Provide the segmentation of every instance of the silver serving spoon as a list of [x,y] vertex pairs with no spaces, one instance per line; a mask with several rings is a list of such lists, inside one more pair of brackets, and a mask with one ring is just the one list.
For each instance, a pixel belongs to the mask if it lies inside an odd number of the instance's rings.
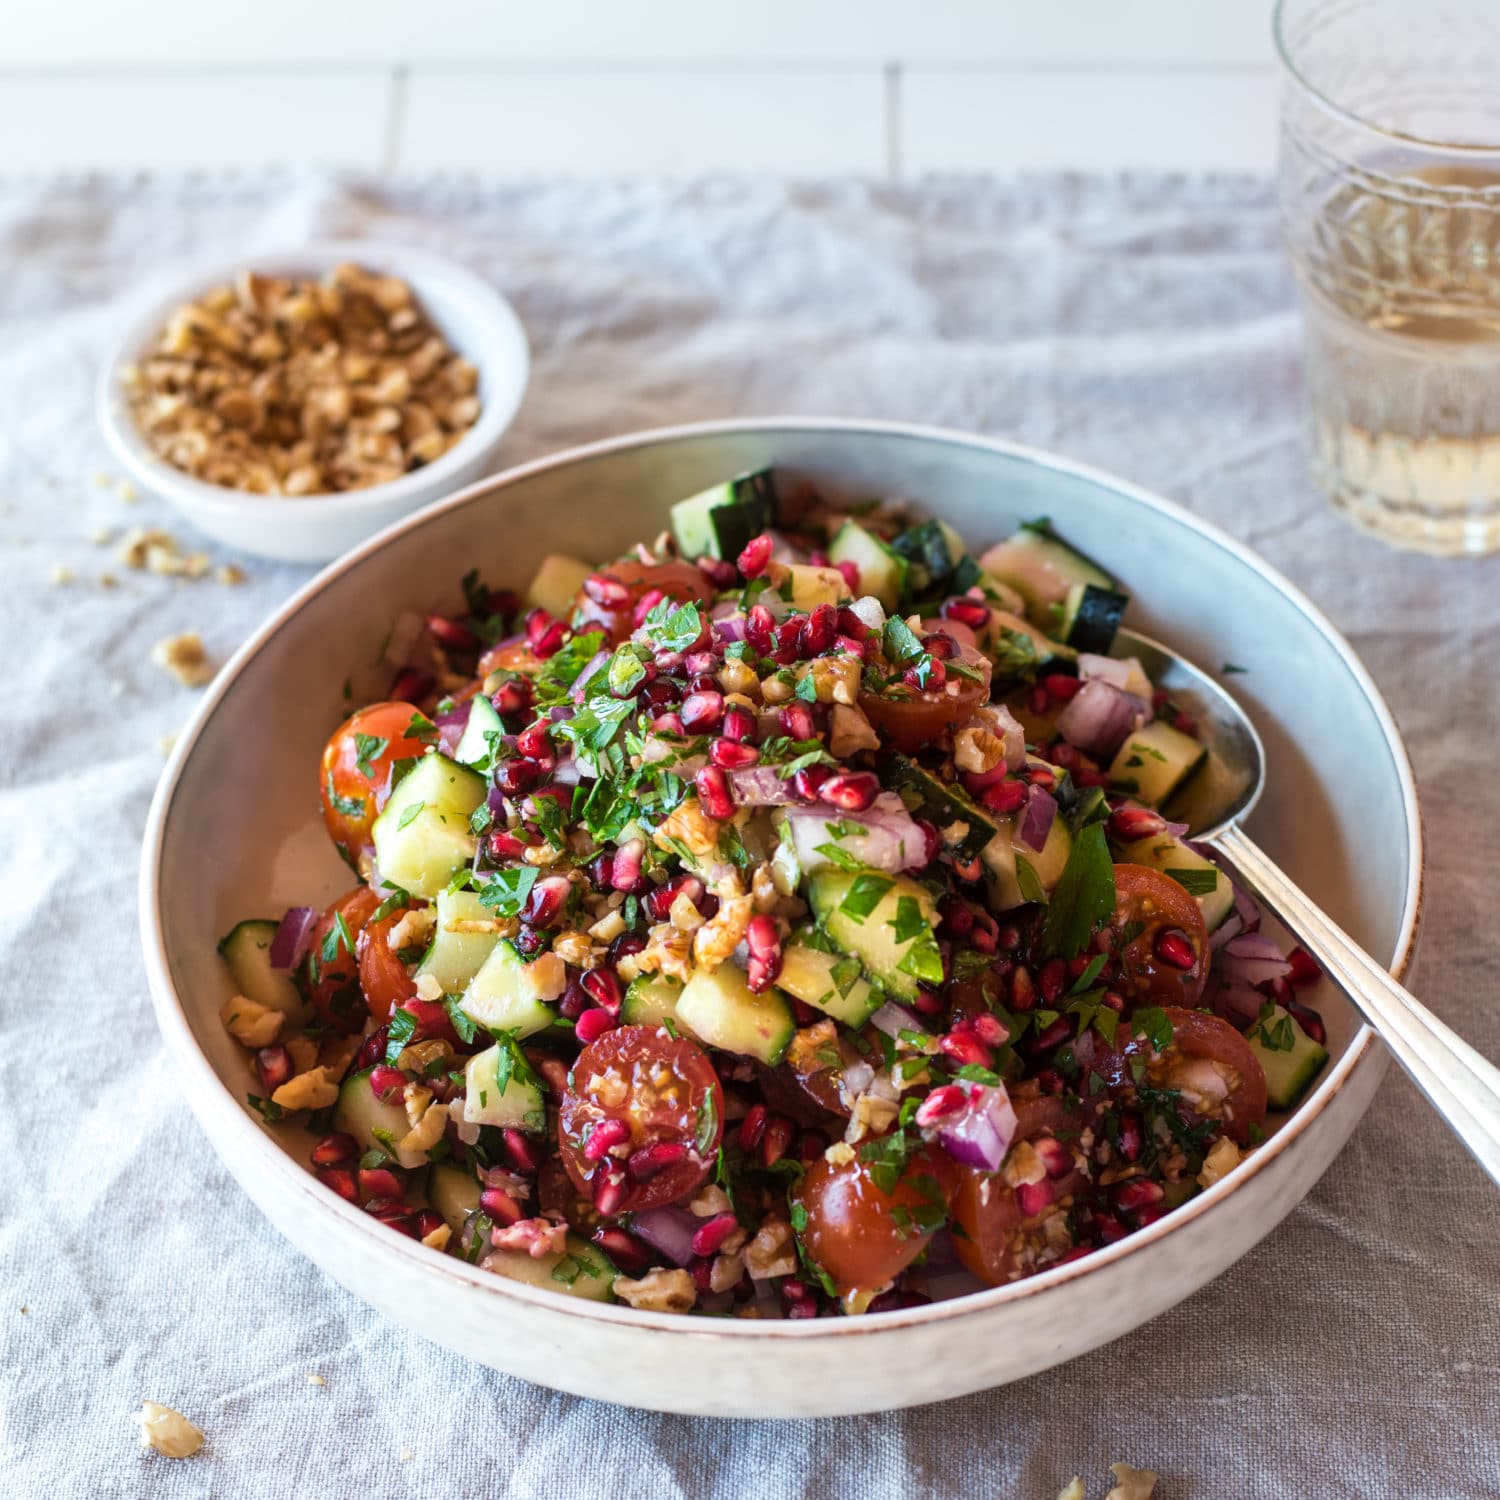
[[1246,836],[1237,823],[1255,806],[1266,780],[1265,752],[1259,735],[1241,706],[1215,681],[1187,661],[1151,639],[1121,629],[1111,653],[1118,657],[1135,656],[1153,682],[1192,706],[1211,757],[1169,807],[1172,820],[1187,823],[1194,841],[1209,846],[1286,926],[1345,993],[1494,1182],[1500,1185],[1500,1071],[1427,1009],[1347,935]]

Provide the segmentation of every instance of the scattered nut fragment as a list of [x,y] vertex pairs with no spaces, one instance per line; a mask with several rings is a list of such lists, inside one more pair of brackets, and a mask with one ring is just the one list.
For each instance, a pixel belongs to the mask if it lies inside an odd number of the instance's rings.
[[243,570],[234,564],[222,564],[214,570],[214,578],[216,582],[228,586],[235,586],[244,582],[247,576]]
[[343,263],[318,282],[297,282],[243,270],[232,287],[221,287],[173,311],[154,349],[121,376],[132,413],[151,447],[172,465],[207,482],[251,492],[299,496],[350,490],[393,480],[440,457],[472,427],[481,410],[477,369],[450,347],[415,301],[410,286],[398,279]]
[[305,1377],[306,1383],[316,1386],[325,1386],[326,1382],[325,1378],[318,1374],[314,1373],[308,1373]]
[[107,589],[114,589],[117,585],[117,580],[114,575],[107,573],[103,573],[99,575],[98,582],[101,587]]
[[440,1251],[445,1250],[451,1238],[451,1227],[445,1223],[439,1225],[423,1238],[420,1243]]
[[136,486],[129,479],[121,479],[117,486],[117,493],[121,501],[126,504],[134,504],[138,502],[139,496]]
[[272,1093],[272,1101],[285,1110],[292,1111],[305,1109],[314,1110],[329,1107],[337,1101],[339,1090],[337,1080],[330,1076],[326,1068],[319,1066],[296,1075]]
[[176,538],[166,531],[137,527],[126,533],[116,552],[121,562],[134,569],[147,571],[160,576],[199,578],[208,573],[210,561],[206,553],[183,553]]
[[613,1285],[614,1294],[634,1308],[651,1311],[688,1312],[696,1303],[696,1289],[692,1276],[684,1269],[653,1269],[640,1279],[617,1277]]
[[1079,1476],[1074,1476],[1057,1496],[1057,1500],[1087,1500],[1082,1480]]
[[169,1458],[186,1458],[198,1452],[204,1441],[204,1434],[198,1427],[173,1408],[147,1400],[142,1402],[142,1409],[135,1419],[141,1424],[141,1445],[152,1448]]
[[1121,1461],[1109,1465],[1116,1482],[1107,1494],[1104,1500],[1152,1500],[1159,1475],[1153,1471],[1135,1468]]
[[55,585],[64,586],[72,583],[75,576],[69,566],[58,564],[52,569],[51,580]]
[[212,679],[216,670],[207,657],[201,638],[197,632],[185,632],[157,642],[151,653],[152,661],[163,670],[175,677],[183,686],[194,687],[202,686]]
[[158,740],[158,749],[163,759],[169,758],[175,748],[181,732],[173,732],[162,736]]
[[220,1017],[227,1031],[245,1046],[256,1050],[269,1046],[277,1040],[285,1021],[283,1013],[243,995],[236,995],[227,1000],[221,1008]]

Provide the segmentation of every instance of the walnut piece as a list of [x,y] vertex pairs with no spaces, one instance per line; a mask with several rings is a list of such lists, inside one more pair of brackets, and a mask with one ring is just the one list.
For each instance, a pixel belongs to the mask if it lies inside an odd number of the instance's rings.
[[1227,1135],[1217,1141],[1207,1154],[1197,1178],[1200,1187],[1209,1188],[1235,1168],[1242,1159],[1238,1146]]
[[1122,1461],[1109,1465],[1116,1482],[1107,1494],[1104,1500],[1152,1500],[1159,1475],[1153,1471],[1134,1468]]
[[613,1288],[615,1295],[636,1309],[653,1311],[688,1312],[696,1303],[696,1290],[692,1276],[684,1269],[654,1269],[639,1279],[616,1277]]
[[752,1279],[759,1280],[794,1274],[797,1268],[791,1224],[784,1220],[769,1218],[763,1222],[757,1234],[743,1250],[745,1265]]
[[141,1443],[169,1458],[186,1458],[198,1452],[204,1441],[204,1434],[198,1427],[173,1408],[156,1402],[145,1400],[136,1418],[141,1427]]
[[332,1106],[337,1100],[339,1091],[337,1082],[324,1067],[318,1066],[295,1076],[272,1093],[272,1101],[284,1109],[291,1111],[304,1109],[313,1110]]
[[208,658],[200,636],[195,632],[186,632],[161,640],[152,648],[151,657],[153,662],[185,686],[192,687],[202,686],[212,679],[217,671]]
[[277,1040],[285,1021],[284,1013],[241,995],[237,995],[226,1001],[220,1012],[221,1021],[232,1036],[244,1046],[256,1050],[269,1046]]

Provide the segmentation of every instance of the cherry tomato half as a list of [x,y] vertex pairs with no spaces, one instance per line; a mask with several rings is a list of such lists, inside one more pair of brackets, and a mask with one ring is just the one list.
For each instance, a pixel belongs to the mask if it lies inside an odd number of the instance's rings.
[[857,1157],[845,1165],[834,1165],[824,1157],[816,1158],[795,1189],[792,1197],[808,1214],[802,1241],[809,1255],[825,1270],[842,1294],[858,1291],[877,1291],[893,1280],[927,1246],[933,1231],[920,1228],[924,1216],[946,1213],[956,1180],[955,1166],[945,1152],[930,1146],[909,1156],[898,1181],[887,1191],[876,1183],[872,1165]]
[[1119,974],[1110,984],[1132,1004],[1176,1005],[1190,1008],[1198,1003],[1207,980],[1209,952],[1208,937],[1199,903],[1177,882],[1162,872],[1137,865],[1117,863],[1114,867],[1116,903],[1109,925],[1109,944],[1118,962]]
[[338,1031],[351,1034],[361,1029],[368,1011],[360,983],[359,947],[361,935],[381,897],[363,885],[334,900],[314,928],[306,962],[309,1000],[323,1022]]
[[1177,1091],[1179,1105],[1198,1117],[1222,1121],[1226,1134],[1242,1145],[1249,1139],[1252,1127],[1263,1123],[1267,1108],[1267,1091],[1264,1070],[1245,1038],[1226,1019],[1201,1011],[1166,1006],[1165,1013],[1172,1026],[1172,1042],[1158,1054],[1146,1039],[1136,1035],[1125,1047],[1126,1055],[1135,1056],[1148,1051],[1147,1078],[1152,1085]]
[[[602,1178],[623,1173],[623,1196],[615,1198],[610,1213],[639,1211],[672,1202],[692,1192],[711,1171],[723,1132],[724,1095],[712,1064],[699,1045],[655,1027],[631,1026],[615,1029],[584,1048],[575,1060],[559,1110],[558,1135],[564,1162],[574,1183],[597,1200]],[[605,1121],[620,1138],[610,1151],[596,1161],[585,1152],[592,1135]],[[653,1160],[650,1147],[665,1147]]]
[[383,1025],[397,1008],[416,995],[415,986],[397,951],[390,947],[389,934],[406,914],[405,909],[398,909],[377,922],[366,924],[356,941],[359,981],[371,1015]]
[[656,589],[678,603],[711,603],[713,591],[704,574],[693,564],[678,560],[649,564],[630,558],[601,567],[597,572],[602,577],[624,586],[627,596],[619,602],[603,602],[592,597],[586,585],[575,598],[576,628],[581,631],[601,629],[607,633],[609,644],[616,645],[628,638],[634,628],[633,612],[643,596]]
[[[907,696],[886,696],[878,693],[861,691],[858,704],[879,733],[898,750],[913,754],[972,717],[975,709],[988,699],[992,667],[988,659],[976,649],[956,640],[954,659],[977,674],[977,679],[951,670],[942,689],[919,691],[901,684],[887,691]],[[949,622],[929,622],[935,629],[946,626]],[[953,635],[945,627],[939,633]]]
[[406,731],[419,711],[407,702],[384,702],[360,709],[335,731],[325,747],[321,761],[320,793],[325,823],[332,839],[354,861],[370,840],[370,827],[377,813],[376,793],[385,787],[394,761],[423,754],[431,740],[407,737]]

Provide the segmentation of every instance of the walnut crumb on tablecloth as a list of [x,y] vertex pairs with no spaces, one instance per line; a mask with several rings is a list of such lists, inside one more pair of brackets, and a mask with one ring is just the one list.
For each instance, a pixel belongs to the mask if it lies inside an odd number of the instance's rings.
[[326,1381],[324,1377],[315,1373],[308,1373],[305,1378],[307,1384],[321,1387],[326,1385]]
[[201,638],[197,632],[186,632],[158,641],[152,649],[151,660],[185,686],[196,687],[204,685],[214,677],[216,669],[208,659]]
[[146,1399],[135,1419],[141,1426],[141,1443],[170,1458],[186,1458],[198,1452],[204,1441],[204,1434],[198,1427],[173,1408]]

